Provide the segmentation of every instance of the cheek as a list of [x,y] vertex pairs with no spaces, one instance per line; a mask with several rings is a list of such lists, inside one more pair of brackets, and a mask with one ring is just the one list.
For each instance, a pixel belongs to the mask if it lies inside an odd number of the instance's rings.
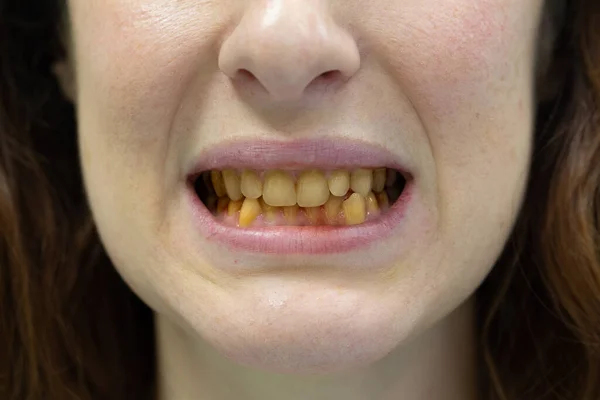
[[71,0],[71,8],[76,50],[78,90],[81,96],[78,100],[84,112],[92,113],[96,123],[105,128],[103,133],[105,137],[112,134],[113,145],[134,146],[158,146],[157,140],[166,140],[165,136],[157,137],[153,133],[166,132],[182,100],[183,93],[193,79],[207,79],[206,70],[216,70],[216,38],[220,36],[224,25],[219,16],[228,15],[221,10],[227,6],[227,0],[220,1],[204,0],[197,1],[135,0],[128,1],[116,0],[95,1]]
[[[518,210],[527,174],[530,156],[534,106],[533,87],[535,41],[542,2],[538,0],[409,0],[400,2],[390,0],[389,9],[378,13],[378,27],[371,26],[367,40],[377,43],[375,56],[395,81],[422,124],[421,134],[431,150],[433,163],[431,167],[440,215],[440,230],[447,246],[456,249],[457,254],[463,254],[481,244],[481,235],[485,235],[492,249],[482,249],[474,265],[488,265],[483,261],[503,244]],[[459,243],[452,242],[458,237],[463,238]]]
[[177,183],[178,173],[176,139],[171,134],[171,127],[184,100],[183,94],[192,81],[211,77],[202,70],[212,66],[206,60],[217,60],[213,54],[215,39],[223,27],[218,16],[228,14],[222,12],[221,7],[226,7],[227,0],[212,1],[120,0],[71,0],[70,9],[74,36],[78,94],[78,117],[82,163],[89,192],[95,193],[104,209],[118,210],[122,208],[125,215],[132,215],[125,210],[141,207],[139,198],[156,199],[151,205],[149,199],[142,203],[160,215],[164,213],[166,199],[161,189],[167,192]]
[[384,13],[378,12],[376,20],[380,31],[378,39],[379,47],[378,51],[383,63],[397,78],[401,86],[425,122],[441,120],[464,113],[464,106],[474,104],[473,110],[501,102],[514,87],[517,79],[528,78],[522,74],[529,72],[522,68],[524,63],[529,63],[537,22],[541,0],[408,0],[400,5],[391,0]]

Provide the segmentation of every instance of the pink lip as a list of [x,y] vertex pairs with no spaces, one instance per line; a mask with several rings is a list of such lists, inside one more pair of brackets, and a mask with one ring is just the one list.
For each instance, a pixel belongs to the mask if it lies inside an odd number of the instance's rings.
[[[234,143],[210,150],[200,156],[201,161],[195,164],[188,175],[187,194],[191,205],[193,218],[202,236],[209,241],[213,241],[233,249],[265,254],[321,254],[345,252],[370,245],[391,235],[396,228],[401,224],[415,188],[413,177],[395,156],[384,149],[367,144],[337,140],[306,140],[290,142],[269,141]],[[324,226],[241,228],[227,226],[217,221],[195,194],[191,179],[200,172],[211,169],[238,168],[249,168],[262,170],[275,168],[292,169],[318,168],[323,169],[358,167],[383,167],[394,168],[402,172],[407,179],[406,186],[401,196],[387,212],[375,220],[360,225],[350,226]]]
[[191,169],[190,176],[209,169],[241,168],[260,169],[304,169],[310,167],[324,169],[347,168],[362,166],[366,168],[385,167],[397,169],[406,176],[412,176],[402,160],[382,147],[376,146],[362,142],[339,139],[321,139],[319,140],[275,141],[254,141],[226,143],[205,152],[198,157],[199,161]]

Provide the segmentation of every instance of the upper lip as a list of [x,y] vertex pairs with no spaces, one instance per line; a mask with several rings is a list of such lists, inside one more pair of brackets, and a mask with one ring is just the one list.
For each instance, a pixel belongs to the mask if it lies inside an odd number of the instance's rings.
[[215,169],[255,169],[259,170],[270,169],[303,169],[308,167],[326,170],[331,169],[373,168],[384,167],[396,169],[407,178],[413,176],[405,160],[381,146],[358,140],[325,138],[319,139],[285,140],[240,140],[222,143],[207,150],[198,155],[197,160],[188,171],[188,176],[195,176],[204,171]]

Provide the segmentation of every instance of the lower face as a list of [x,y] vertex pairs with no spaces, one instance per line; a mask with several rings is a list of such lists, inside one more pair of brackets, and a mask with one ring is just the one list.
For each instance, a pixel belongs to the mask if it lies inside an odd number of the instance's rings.
[[[81,161],[90,206],[104,245],[116,268],[134,291],[157,312],[238,363],[280,372],[330,371],[372,363],[452,312],[470,297],[493,266],[506,241],[520,207],[529,166],[532,136],[534,57],[543,0],[331,0],[326,2],[282,0],[240,1],[70,0]],[[300,85],[298,79],[312,75],[319,78]]]

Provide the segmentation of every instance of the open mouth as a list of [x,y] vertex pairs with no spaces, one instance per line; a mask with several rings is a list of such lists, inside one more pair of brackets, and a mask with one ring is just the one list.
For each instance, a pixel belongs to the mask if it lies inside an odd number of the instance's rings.
[[407,182],[407,177],[397,170],[385,167],[373,168],[356,167],[349,169],[320,170],[316,169],[293,170],[275,169],[271,170],[239,169],[207,170],[197,174],[192,179],[196,195],[211,213],[215,219],[226,226],[244,228],[258,228],[270,226],[340,226],[359,225],[379,219],[387,213],[395,202],[401,197]]

